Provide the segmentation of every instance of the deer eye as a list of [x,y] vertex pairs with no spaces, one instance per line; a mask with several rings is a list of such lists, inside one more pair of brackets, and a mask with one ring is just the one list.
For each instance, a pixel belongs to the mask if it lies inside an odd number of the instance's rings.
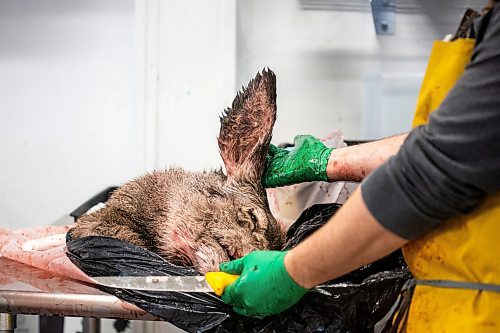
[[248,213],[253,224],[252,232],[253,231],[255,231],[258,227],[258,220],[256,215],[255,214],[253,209],[250,209],[248,212]]

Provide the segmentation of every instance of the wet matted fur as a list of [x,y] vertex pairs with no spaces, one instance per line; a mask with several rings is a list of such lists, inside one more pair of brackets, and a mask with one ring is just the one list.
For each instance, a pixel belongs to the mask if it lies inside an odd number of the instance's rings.
[[265,190],[261,184],[261,179],[276,117],[276,77],[271,70],[263,70],[235,97],[231,108],[226,109],[220,119],[221,126],[218,141],[220,152],[228,175],[221,171],[201,172],[189,172],[179,168],[172,168],[146,174],[125,184],[116,190],[103,208],[95,212],[86,214],[79,218],[72,232],[72,237],[97,236],[108,236],[117,238],[145,248],[157,253],[171,262],[187,266],[194,266],[201,272],[217,270],[220,262],[240,257],[256,249],[280,249],[283,237],[281,228],[270,212]]

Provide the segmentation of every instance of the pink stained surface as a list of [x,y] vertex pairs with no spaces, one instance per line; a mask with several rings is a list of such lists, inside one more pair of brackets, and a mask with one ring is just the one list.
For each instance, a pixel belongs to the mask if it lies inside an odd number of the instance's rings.
[[71,262],[65,253],[65,244],[60,244],[46,250],[22,251],[22,244],[28,241],[42,238],[53,235],[64,234],[73,227],[69,225],[67,226],[47,226],[27,228],[15,230],[0,228],[0,256],[51,272],[67,277],[86,282],[94,283],[94,281]]

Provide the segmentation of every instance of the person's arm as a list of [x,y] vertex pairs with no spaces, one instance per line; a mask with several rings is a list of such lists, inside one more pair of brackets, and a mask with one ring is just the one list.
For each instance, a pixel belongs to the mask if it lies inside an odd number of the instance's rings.
[[382,227],[371,214],[364,203],[361,194],[359,187],[339,211],[321,228],[296,247],[287,253],[284,259],[284,264],[288,273],[294,281],[304,288],[310,288],[340,276],[386,255],[401,247],[408,241]]
[[[401,247],[408,241],[383,228],[376,220],[368,210],[362,198],[359,187],[340,210],[320,229],[284,256],[284,264],[287,271],[295,282],[305,288],[311,288],[319,284],[340,276],[386,255]],[[326,171],[330,181],[345,180],[360,181],[398,152],[408,134],[401,134],[389,138],[333,150],[330,156]]]
[[360,181],[391,157],[396,155],[408,134],[406,133],[379,140],[352,146],[336,149],[331,152],[326,171],[329,181]]
[[414,129],[407,138],[397,154],[371,173],[354,194],[327,224],[290,252],[269,251],[253,252],[243,258],[220,265],[221,270],[242,275],[233,284],[227,287],[222,297],[225,302],[232,305],[238,313],[262,317],[281,312],[296,303],[309,287],[340,275],[388,253],[404,244],[407,239],[414,239],[451,217],[470,212],[485,195],[499,193],[500,187],[500,4],[490,14],[491,22],[475,52],[472,61],[461,78],[440,106],[431,116],[428,124]]
[[478,33],[477,44],[470,63],[461,77],[450,91],[437,110],[431,114],[427,124],[417,127],[409,134],[397,155],[378,168],[361,184],[363,200],[369,211],[383,227],[406,239],[414,239],[424,234],[453,217],[469,213],[487,196],[500,192],[500,20],[500,3],[481,20],[489,23],[483,33]]
[[266,169],[262,180],[264,187],[276,187],[311,181],[360,181],[372,171],[392,156],[396,154],[407,136],[407,133],[368,143],[337,149],[328,148],[318,139],[310,135],[297,135],[294,139],[294,147],[289,150],[276,147],[271,145],[269,149]]
[[296,303],[311,288],[321,283],[335,278],[386,255],[403,245],[407,241],[384,229],[371,215],[364,204],[359,187],[342,208],[320,229],[290,251],[286,252],[274,251],[255,251],[239,259],[221,264],[220,268],[223,272],[241,275],[237,280],[226,288],[221,299],[226,303],[233,306],[233,310],[242,315],[260,318],[281,312]]

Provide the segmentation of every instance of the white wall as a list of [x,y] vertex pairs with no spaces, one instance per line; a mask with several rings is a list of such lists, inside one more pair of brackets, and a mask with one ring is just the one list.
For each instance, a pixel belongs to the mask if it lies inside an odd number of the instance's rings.
[[66,214],[94,194],[108,185],[122,182],[142,171],[143,161],[136,156],[142,156],[142,125],[137,120],[141,117],[136,107],[134,40],[134,2],[130,0],[78,0],[74,1],[56,0],[17,1],[3,0],[0,6],[0,226],[13,228],[35,225],[49,224],[62,215]]
[[[278,94],[278,118],[275,128],[273,142],[289,141],[298,133],[326,134],[332,129],[341,129],[347,138],[359,139],[374,135],[363,131],[361,126],[363,110],[369,113],[377,110],[391,108],[390,115],[399,110],[404,113],[400,119],[411,118],[419,86],[417,78],[422,78],[434,38],[443,38],[445,33],[453,33],[461,18],[461,11],[455,9],[454,1],[421,1],[423,8],[420,13],[398,13],[396,17],[396,36],[379,36],[375,34],[372,17],[369,11],[361,12],[322,10],[302,10],[298,0],[239,0],[237,11],[237,85],[244,84],[259,70],[268,65],[277,74]],[[369,78],[375,76],[380,78],[380,92],[390,94],[375,100],[368,99]],[[395,99],[393,86],[402,83],[411,85],[402,93],[405,98]],[[378,133],[389,133],[405,126],[398,124],[384,124]],[[474,1],[483,4],[487,1]],[[403,83],[405,76],[409,80]]]
[[218,116],[232,101],[235,92],[236,0],[191,1],[117,0],[96,1],[33,0],[28,2],[0,1],[0,151],[2,163],[0,167],[0,226],[18,227],[50,223],[73,209],[94,194],[109,185],[119,184],[148,170],[176,165],[195,170],[217,168],[222,165],[216,142],[219,126]]
[[158,11],[158,74],[157,157],[156,167],[175,165],[192,170],[201,170],[221,167],[222,163],[219,153],[216,139],[219,129],[219,117],[224,109],[231,105],[235,93],[236,21],[236,0],[220,0],[200,1],[179,1],[159,2]]

